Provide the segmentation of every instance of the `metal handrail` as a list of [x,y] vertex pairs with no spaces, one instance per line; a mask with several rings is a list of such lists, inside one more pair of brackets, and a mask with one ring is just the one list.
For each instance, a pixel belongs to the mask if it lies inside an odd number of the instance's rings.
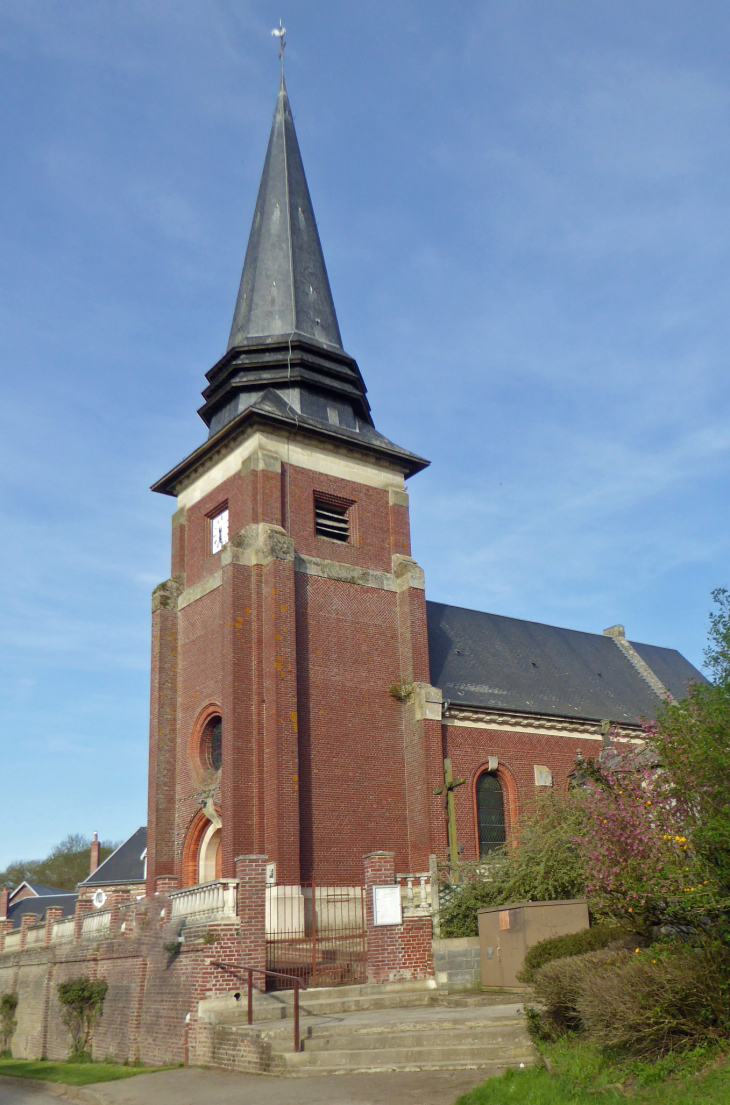
[[[300,1052],[299,1021],[299,989],[306,990],[307,988],[297,976],[287,974],[267,969],[243,966],[239,969],[247,973],[248,990],[247,1001],[247,1025],[253,1025],[253,1008],[252,1004],[253,978],[254,973],[270,977],[288,980],[294,982],[294,1052]],[[229,965],[217,962],[210,964],[236,977],[241,978]]]

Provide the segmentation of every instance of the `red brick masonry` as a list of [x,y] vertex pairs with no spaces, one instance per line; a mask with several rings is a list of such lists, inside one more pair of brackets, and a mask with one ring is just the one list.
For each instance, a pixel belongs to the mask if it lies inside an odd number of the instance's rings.
[[432,927],[431,917],[405,918],[400,925],[375,925],[373,914],[373,887],[395,884],[395,857],[393,852],[375,852],[364,857],[367,937],[367,978],[370,983],[383,983],[401,980],[417,980],[433,976],[433,963],[431,947]]
[[[236,1042],[230,1055],[217,1046],[215,1027],[198,1019],[199,1001],[245,989],[237,974],[242,966],[266,967],[265,923],[266,856],[241,856],[235,861],[239,883],[237,918],[184,924],[171,920],[171,898],[161,894],[135,901],[115,902],[110,910],[109,934],[82,934],[83,918],[90,913],[89,902],[79,902],[74,924],[74,939],[52,942],[55,915],[48,918],[42,929],[43,939],[18,950],[0,950],[0,993],[18,993],[17,1027],[12,1039],[12,1054],[19,1058],[65,1059],[69,1051],[69,1040],[57,998],[58,983],[80,975],[105,979],[109,985],[102,1015],[93,1040],[93,1057],[148,1064],[217,1063],[239,1070],[268,1071],[267,1048],[253,1038]],[[365,858],[367,909],[368,979],[379,982],[424,978],[432,974],[430,917],[407,919],[400,925],[380,927],[372,925],[372,885],[394,883],[394,854],[378,853]],[[30,921],[24,923],[21,940],[34,930]],[[228,965],[232,974],[218,968],[217,963]]]

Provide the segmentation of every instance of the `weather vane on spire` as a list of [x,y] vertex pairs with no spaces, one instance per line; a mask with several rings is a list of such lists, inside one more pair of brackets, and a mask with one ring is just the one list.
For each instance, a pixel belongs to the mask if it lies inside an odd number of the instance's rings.
[[279,43],[279,57],[281,62],[282,74],[283,76],[284,55],[284,51],[286,43],[285,34],[286,36],[286,29],[282,24],[281,18],[280,19],[278,28],[274,28],[271,32],[272,36],[278,37]]

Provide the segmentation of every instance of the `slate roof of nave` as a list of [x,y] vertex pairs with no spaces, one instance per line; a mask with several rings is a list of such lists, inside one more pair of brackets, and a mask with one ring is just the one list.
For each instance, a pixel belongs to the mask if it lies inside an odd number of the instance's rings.
[[[427,601],[427,615],[431,682],[442,691],[444,699],[459,705],[567,717],[613,721],[632,724],[655,715],[661,700],[611,637]],[[633,648],[676,699],[686,696],[688,681],[707,682],[704,676],[675,649],[632,642]]]

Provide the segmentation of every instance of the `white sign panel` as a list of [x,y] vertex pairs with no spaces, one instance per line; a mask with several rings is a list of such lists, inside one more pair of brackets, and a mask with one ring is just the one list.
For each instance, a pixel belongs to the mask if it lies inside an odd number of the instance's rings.
[[399,885],[373,886],[373,925],[398,925],[402,923],[401,893]]

